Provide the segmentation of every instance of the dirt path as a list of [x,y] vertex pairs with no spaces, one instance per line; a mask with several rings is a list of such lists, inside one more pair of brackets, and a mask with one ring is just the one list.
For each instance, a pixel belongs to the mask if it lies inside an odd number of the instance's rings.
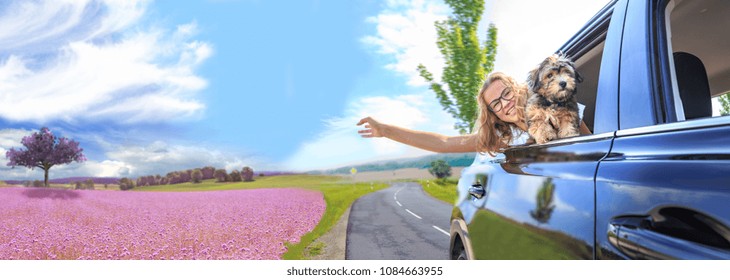
[[321,254],[318,255],[311,258],[313,260],[345,260],[346,238],[348,220],[350,213],[350,209],[348,209],[342,216],[335,226],[327,233],[323,235],[312,243],[313,244],[320,242],[325,244]]

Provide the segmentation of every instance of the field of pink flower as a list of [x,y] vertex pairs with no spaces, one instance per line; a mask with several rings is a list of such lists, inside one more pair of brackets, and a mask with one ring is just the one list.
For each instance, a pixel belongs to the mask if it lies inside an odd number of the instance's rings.
[[322,194],[315,191],[296,189],[262,189],[180,193],[101,191],[77,191],[36,188],[0,188],[0,260],[19,259],[215,259],[279,259],[286,250],[285,242],[297,243],[302,235],[310,231],[317,225],[326,207]]

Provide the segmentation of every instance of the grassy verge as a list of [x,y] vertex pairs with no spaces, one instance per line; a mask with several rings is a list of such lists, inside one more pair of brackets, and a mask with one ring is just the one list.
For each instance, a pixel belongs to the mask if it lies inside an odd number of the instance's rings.
[[558,231],[547,230],[527,223],[520,223],[498,215],[489,211],[477,211],[469,230],[471,236],[479,236],[479,241],[472,244],[476,259],[500,259],[505,260],[538,259],[558,260],[565,259],[581,259],[592,258],[592,252],[585,242]]
[[448,203],[450,204],[454,204],[457,198],[457,191],[458,179],[454,178],[446,178],[448,179],[426,180],[418,180],[425,192],[433,197]]
[[372,185],[369,183],[337,183],[310,188],[322,191],[327,204],[327,208],[320,222],[313,231],[303,236],[298,244],[288,244],[288,250],[283,257],[285,259],[306,259],[317,254],[319,245],[311,243],[316,239],[330,231],[344,213],[352,204],[358,198],[369,193],[386,188],[389,185],[382,183],[376,183]]
[[344,213],[356,199],[366,194],[386,188],[388,185],[384,183],[352,183],[344,181],[339,177],[327,176],[299,175],[259,177],[253,182],[223,183],[217,183],[212,180],[207,180],[198,184],[189,183],[172,185],[143,187],[135,188],[136,191],[202,191],[271,188],[279,188],[292,187],[315,190],[322,192],[327,206],[322,218],[316,227],[310,232],[304,235],[298,244],[287,244],[288,249],[282,258],[287,259],[307,259],[319,253],[322,249],[322,244],[313,244],[313,241],[330,231]]

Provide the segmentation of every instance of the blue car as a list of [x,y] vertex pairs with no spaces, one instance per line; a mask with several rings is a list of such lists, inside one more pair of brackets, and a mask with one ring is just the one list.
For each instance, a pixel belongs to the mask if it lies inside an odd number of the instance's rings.
[[458,199],[452,212],[450,254],[452,259],[730,259],[730,117],[719,115],[719,97],[730,91],[730,1],[698,0],[617,0],[608,4],[559,50],[573,58],[584,80],[578,87],[578,102],[586,105],[583,120],[594,134],[557,140],[543,144],[514,146],[496,157],[479,155],[471,166],[463,170],[458,186]]

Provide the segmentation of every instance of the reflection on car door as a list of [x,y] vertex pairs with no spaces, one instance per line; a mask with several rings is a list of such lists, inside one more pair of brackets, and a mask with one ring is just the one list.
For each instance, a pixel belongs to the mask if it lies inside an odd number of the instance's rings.
[[619,131],[610,155],[601,164],[597,173],[597,240],[599,248],[597,257],[605,259],[730,259],[730,214],[730,124],[730,116]]
[[484,198],[471,201],[479,208],[473,213],[464,213],[470,235],[478,239],[473,242],[473,254],[476,259],[594,259],[594,177],[598,163],[608,153],[613,133],[558,140],[545,145],[514,147],[505,151],[505,157],[480,170],[476,167],[469,171],[475,174],[476,186],[481,185],[481,179],[486,192]]

